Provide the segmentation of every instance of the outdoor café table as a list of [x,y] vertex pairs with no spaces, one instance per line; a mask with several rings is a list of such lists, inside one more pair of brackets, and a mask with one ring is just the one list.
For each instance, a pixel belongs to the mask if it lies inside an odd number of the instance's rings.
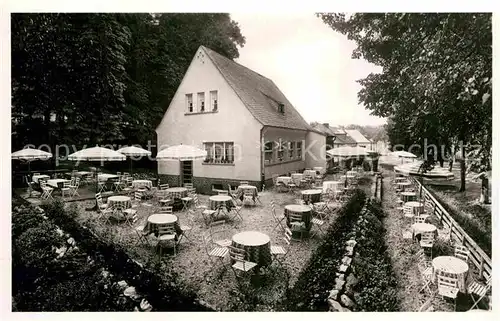
[[403,192],[399,195],[401,195],[401,199],[404,203],[412,201],[416,198],[416,193],[414,192]]
[[61,189],[63,187],[63,183],[66,182],[70,182],[70,180],[64,179],[51,179],[47,180],[47,185],[48,185],[54,188]]
[[245,231],[233,235],[232,240],[232,246],[245,250],[245,260],[256,263],[258,267],[261,267],[271,265],[272,259],[270,248],[270,240],[269,236],[260,232],[254,231]]
[[292,178],[288,176],[281,176],[277,177],[276,183],[279,183],[280,182],[286,185],[287,185],[292,182]]
[[134,189],[143,188],[151,189],[153,184],[151,180],[133,180],[132,182],[132,186]]
[[433,279],[435,280],[437,277],[437,272],[443,272],[458,275],[458,287],[460,292],[465,293],[466,291],[466,281],[467,273],[469,268],[467,263],[460,259],[453,256],[440,256],[432,259],[433,273]]
[[399,182],[406,182],[407,180],[407,178],[403,176],[401,177],[395,177],[394,180],[396,183]]
[[257,187],[252,185],[239,185],[236,192],[237,196],[240,200],[243,200],[243,197],[245,190],[250,190],[253,195],[253,200],[255,203],[255,200],[258,194]]
[[131,198],[127,196],[123,196],[117,195],[119,196],[109,196],[107,199],[108,208],[109,207],[115,208],[117,207],[121,207],[124,209],[130,208],[131,206]]
[[404,182],[397,182],[396,184],[399,188],[400,189],[403,191],[404,191],[406,187],[407,188],[411,186],[411,183],[406,181],[402,181]]
[[335,192],[339,190],[342,184],[342,182],[338,181],[324,181],[323,184],[323,191],[325,192],[329,189]]
[[174,187],[166,189],[166,193],[168,194],[168,199],[170,199],[174,201],[173,207],[177,209],[182,208],[182,203],[181,198],[186,197],[187,197],[187,195],[188,189],[183,187]]
[[98,180],[101,181],[106,181],[110,179],[117,179],[120,177],[114,174],[98,174]]
[[220,206],[224,206],[225,205],[228,212],[231,210],[232,204],[232,200],[231,196],[225,195],[217,195],[213,196],[209,197],[210,208],[211,210],[215,210],[219,209]]
[[309,190],[305,190],[301,191],[303,201],[307,204],[312,203],[316,203],[320,202],[322,190],[314,189],[307,189]]
[[427,223],[416,223],[411,226],[413,233],[413,237],[415,238],[416,236],[425,232],[432,232],[436,233],[437,232],[437,228],[435,225]]
[[176,231],[176,236],[178,236],[182,234],[182,230],[180,229],[180,225],[179,225],[177,216],[176,216],[172,214],[153,214],[148,217],[147,222],[145,229],[146,231],[150,233],[154,233],[156,236],[158,233],[158,226],[163,225],[169,225],[173,224]]
[[419,216],[418,215],[424,212],[424,204],[420,202],[416,201],[412,201],[408,202],[405,202],[404,205],[412,207],[412,210],[414,214],[415,215]]
[[349,176],[354,176],[354,178],[357,174],[357,172],[355,171],[347,171],[346,175],[347,174]]
[[288,214],[291,212],[295,213],[299,213],[302,214],[302,222],[304,222],[306,231],[309,232],[312,226],[311,220],[312,220],[312,208],[306,205],[291,204],[285,206],[285,210],[284,212],[285,216],[287,219],[287,227],[291,227],[290,219]]
[[50,176],[48,175],[33,175],[32,177],[32,181],[35,183],[39,183],[39,180],[46,180],[50,179]]

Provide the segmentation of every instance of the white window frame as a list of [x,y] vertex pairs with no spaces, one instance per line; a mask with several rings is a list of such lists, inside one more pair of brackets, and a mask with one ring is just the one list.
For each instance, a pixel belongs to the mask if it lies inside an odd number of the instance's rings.
[[[209,152],[207,152],[207,157],[208,158],[203,161],[204,164],[234,164],[235,159],[234,150],[234,142],[203,142],[204,150],[207,150],[207,146],[209,148]],[[232,145],[233,149],[232,158],[231,162],[227,162],[227,151],[228,145]],[[216,159],[215,152],[216,146],[221,146],[222,148],[221,157],[218,159]],[[226,163],[222,163],[222,159],[225,159]],[[213,160],[207,163],[207,159]]]
[[[269,141],[264,144],[264,162],[267,163],[273,163],[274,160],[273,155],[273,147],[274,143],[270,141]],[[268,154],[272,155],[271,156],[269,160],[266,159],[266,155],[270,155]],[[270,144],[270,149],[267,148],[268,144]]]
[[297,141],[295,145],[296,151],[296,158],[302,160],[302,141]]
[[279,138],[277,146],[277,152],[276,161],[279,162],[283,162],[285,159],[285,152],[284,143],[282,139],[283,138]]
[[218,110],[218,101],[219,103],[218,96],[218,92],[217,90],[214,90],[210,91],[210,105],[211,111],[215,112],[216,111]]
[[200,108],[199,112],[205,112],[206,108],[205,110],[205,92],[198,92],[197,95],[197,99],[199,108]]
[[194,108],[193,95],[192,93],[185,95],[186,99],[186,108],[188,113],[192,113],[194,112]]
[[295,149],[295,142],[288,142],[288,159],[290,160],[294,159]]

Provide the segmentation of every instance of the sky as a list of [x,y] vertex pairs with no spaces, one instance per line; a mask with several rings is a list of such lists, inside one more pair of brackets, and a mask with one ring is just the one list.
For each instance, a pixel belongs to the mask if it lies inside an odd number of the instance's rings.
[[265,14],[245,13],[231,13],[231,18],[239,23],[241,32],[246,39],[246,43],[243,48],[239,48],[240,57],[236,61],[272,80],[301,114],[307,122],[316,121],[333,125],[357,124],[362,125],[380,125],[386,123],[385,119],[373,116],[358,101],[357,94],[361,87],[356,81],[365,77],[372,72],[380,72],[381,68],[361,59],[350,59],[355,44],[326,25],[312,13]]

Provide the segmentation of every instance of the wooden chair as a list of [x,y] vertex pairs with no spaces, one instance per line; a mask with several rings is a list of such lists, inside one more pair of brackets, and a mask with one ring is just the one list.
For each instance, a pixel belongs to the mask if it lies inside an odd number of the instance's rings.
[[141,204],[143,196],[143,194],[141,192],[137,191],[134,194],[134,199],[133,199],[135,204],[132,205],[133,208],[137,207]]
[[164,225],[159,225],[158,227],[157,248],[159,245],[160,249],[159,255],[160,257],[162,256],[162,252],[163,244],[166,242],[172,241],[174,252],[174,257],[176,254],[176,243],[175,239],[176,237],[176,233],[175,228],[173,224],[168,224]]
[[421,234],[420,245],[423,249],[430,249],[430,255],[432,259],[432,251],[434,243],[434,236],[435,238],[434,232],[424,232]]
[[192,193],[188,193],[188,196],[184,197],[181,198],[181,199],[183,206],[182,211],[188,211],[193,201],[193,195]]
[[169,188],[169,184],[161,184],[159,185],[160,189],[161,190],[165,190]]
[[232,204],[231,211],[232,212],[235,214],[229,219],[233,220],[237,217],[239,217],[243,222],[243,216],[242,218],[241,212],[242,206],[239,206],[236,202],[234,198],[232,198],[231,200]]
[[256,205],[255,201],[254,200],[254,195],[252,191],[248,189],[245,189],[243,192],[243,204],[250,202],[254,204],[252,205]]
[[124,175],[123,177],[124,177],[123,185],[121,189],[124,192],[128,194],[132,194],[130,193],[134,192],[133,185],[133,178],[129,176]]
[[292,232],[294,231],[300,233],[300,240],[302,240],[305,226],[305,224],[302,220],[302,214],[298,213],[289,212],[288,214]]
[[160,189],[158,192],[158,203],[160,207],[163,207],[172,205],[174,202],[174,200],[169,198],[169,194],[168,196],[166,192],[165,194],[165,190]]
[[42,190],[42,195],[41,193],[40,198],[45,200],[49,199],[53,199],[52,194],[52,193],[54,189],[51,187],[47,186],[47,185],[46,181],[42,180],[40,182],[40,186]]
[[184,188],[191,189],[189,188],[194,188],[194,187],[193,183],[185,183],[183,184]]
[[325,235],[326,233],[326,232],[323,228],[325,224],[325,221],[322,219],[315,217],[313,217],[311,221],[314,227],[315,226],[317,230],[317,231],[314,232],[312,236],[316,235],[317,234]]
[[468,263],[470,252],[468,248],[464,246],[459,245],[455,245],[454,252],[454,256]]
[[285,231],[285,226],[283,223],[283,221],[287,218],[283,215],[278,216],[276,213],[276,207],[274,201],[271,201],[271,212],[276,224],[273,229],[273,231],[278,227],[280,227],[283,232]]
[[162,207],[158,210],[159,215],[160,214],[173,214],[173,207],[171,206],[164,206]]
[[438,293],[442,298],[446,297],[454,299],[454,310],[456,310],[456,299],[459,291],[458,286],[458,275],[454,274],[447,273],[441,272],[437,272],[437,279]]
[[413,209],[411,206],[405,205],[403,207],[403,214],[405,218],[413,219],[414,216]]
[[186,216],[181,221],[180,217],[179,220],[180,228],[182,232],[177,243],[180,244],[181,240],[185,237],[187,239],[189,243],[193,243],[190,238],[190,234],[194,225],[194,221],[192,219],[190,214],[186,212]]
[[214,241],[215,244],[222,247],[226,247],[230,246],[232,242],[230,238],[229,231],[225,224],[225,220],[221,220],[210,223],[209,227],[210,231],[210,235]]
[[213,268],[216,268],[217,264],[217,261],[226,271],[226,265],[225,267],[224,260],[225,258],[229,252],[229,251],[226,247],[222,247],[218,246],[214,243],[212,238],[211,235],[210,235],[203,236],[205,250],[208,256]]
[[218,195],[224,195],[228,196],[229,194],[229,192],[225,190],[219,190],[217,191]]
[[285,227],[285,231],[283,239],[284,240],[286,245],[284,246],[279,246],[271,245],[271,254],[273,257],[273,261],[276,260],[282,267],[284,262],[286,258],[286,256],[289,251],[291,244],[292,233],[290,229],[286,228]]
[[127,218],[127,223],[134,231],[138,237],[138,239],[136,243],[137,245],[140,241],[144,244],[146,244],[151,245],[148,239],[149,231],[146,230],[146,224],[140,224],[136,226],[136,225],[139,220],[137,213],[133,213],[130,217]]
[[[479,304],[482,299],[483,299],[490,289],[491,287],[492,279],[491,274],[486,280],[486,284],[482,284],[478,282],[474,281],[469,284],[467,290],[473,301],[473,304],[470,309],[471,310]],[[477,301],[474,297],[474,295],[478,297]]]
[[413,233],[411,230],[405,229],[404,231],[403,229],[401,236],[402,236],[403,244],[402,252],[408,254],[410,254],[409,250],[408,252],[408,247],[410,247],[412,243],[413,239]]
[[80,177],[76,177],[74,180],[74,183],[69,186],[70,187],[71,197],[75,197],[76,195],[80,196],[78,192],[79,187],[81,182],[81,178]]
[[107,208],[108,206],[108,204],[105,204],[103,201],[101,193],[96,193],[95,196],[96,201],[98,206],[97,207],[98,212]]
[[63,187],[61,189],[61,195],[64,199],[66,194],[70,196],[71,198],[71,190],[70,185],[71,185],[69,181],[64,181],[63,183]]
[[425,223],[426,217],[420,216],[414,216],[413,219],[413,224],[420,223]]
[[232,189],[230,184],[226,185],[228,186],[228,194],[234,198],[238,197],[237,196],[237,189],[232,190],[234,189]]
[[197,194],[195,194],[191,197],[193,198],[193,205],[196,211],[197,210],[203,210],[207,209],[207,206],[205,205],[201,205],[199,199],[199,198]]
[[432,294],[432,292],[429,286],[432,281],[433,273],[433,268],[431,262],[428,260],[426,255],[423,249],[422,249],[416,254],[417,260],[417,266],[421,276],[422,277],[423,285],[419,292],[424,291],[422,290],[427,289],[430,294]]
[[232,266],[233,271],[237,280],[238,280],[238,276],[237,271],[245,273],[245,274],[253,270],[257,265],[256,263],[248,261],[245,260],[246,252],[244,249],[240,249],[232,246],[229,246],[229,252],[231,260],[235,262]]

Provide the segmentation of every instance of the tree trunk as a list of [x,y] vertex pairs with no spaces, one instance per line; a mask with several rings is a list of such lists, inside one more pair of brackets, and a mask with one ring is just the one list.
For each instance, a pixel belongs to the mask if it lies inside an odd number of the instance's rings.
[[465,192],[465,179],[466,173],[465,154],[465,148],[462,147],[461,151],[462,151],[461,155],[460,164],[460,178],[461,182],[459,192]]
[[452,172],[453,164],[453,162],[452,158],[449,162],[449,169],[448,167],[449,172]]
[[481,195],[480,202],[484,204],[490,204],[489,191],[489,181],[485,174],[483,175],[481,179]]

